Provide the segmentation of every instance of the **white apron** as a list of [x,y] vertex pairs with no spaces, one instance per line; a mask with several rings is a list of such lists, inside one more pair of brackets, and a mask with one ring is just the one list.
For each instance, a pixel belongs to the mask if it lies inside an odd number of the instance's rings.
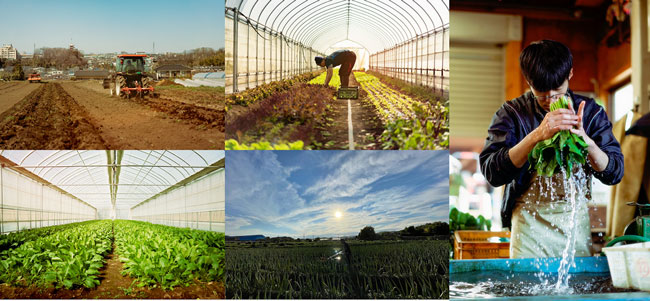
[[[572,215],[571,204],[564,195],[564,187],[563,175],[559,173],[548,179],[539,176],[535,173],[528,189],[516,202],[512,216],[512,222],[510,252],[510,258],[562,257],[568,241],[571,236],[575,236],[575,257],[591,256],[591,250],[592,242],[591,237],[590,222],[587,203],[584,199],[576,204],[577,209],[573,217],[573,224],[571,220]],[[586,194],[586,199],[590,198],[590,175],[581,190]],[[547,187],[551,180],[557,187],[552,194]]]

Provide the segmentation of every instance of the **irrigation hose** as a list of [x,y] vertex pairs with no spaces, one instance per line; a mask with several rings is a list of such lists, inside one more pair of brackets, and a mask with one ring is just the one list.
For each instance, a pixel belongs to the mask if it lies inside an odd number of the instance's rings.
[[650,242],[650,238],[642,237],[644,236],[630,235],[626,235],[615,238],[611,241],[607,243],[606,247],[610,247],[619,242],[623,241],[627,241],[646,242]]

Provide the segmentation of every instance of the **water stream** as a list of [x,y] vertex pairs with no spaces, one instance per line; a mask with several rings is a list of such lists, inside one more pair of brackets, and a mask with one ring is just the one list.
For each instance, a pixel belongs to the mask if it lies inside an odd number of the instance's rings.
[[[590,184],[591,176],[587,174],[582,166],[576,166],[571,173],[562,168],[561,172],[551,177],[536,177],[531,184],[540,187],[529,192],[524,210],[535,218],[539,218],[551,224],[537,227],[543,227],[536,236],[535,249],[539,254],[558,253],[558,237],[565,237],[565,243],[557,257],[561,257],[559,269],[549,272],[549,260],[545,258],[535,258],[534,264],[538,273],[526,273],[491,271],[474,272],[455,274],[450,287],[451,297],[464,295],[478,297],[513,296],[556,295],[599,293],[625,291],[618,290],[612,286],[609,274],[571,274],[570,269],[576,265],[576,251],[577,247],[584,255],[586,248],[591,246],[590,228],[584,220],[588,213],[587,204],[590,200]],[[550,208],[550,210],[536,210],[543,207]],[[550,233],[547,229],[553,229]]]

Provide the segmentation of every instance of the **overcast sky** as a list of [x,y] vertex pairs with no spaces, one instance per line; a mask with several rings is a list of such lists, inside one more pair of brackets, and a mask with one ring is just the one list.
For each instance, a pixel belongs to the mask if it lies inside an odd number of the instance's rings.
[[377,232],[381,231],[400,230],[407,226],[448,220],[448,152],[442,151],[306,151],[302,152],[288,151],[237,151],[228,153],[226,163],[226,235],[243,235],[262,234],[266,236],[290,236],[294,237],[313,236],[330,237],[356,235],[365,225],[373,226]]
[[47,47],[68,47],[70,42],[85,53],[118,52],[122,51],[131,52],[141,51],[151,53],[154,41],[156,52],[177,52],[202,47],[220,48],[224,46],[224,18],[225,4],[224,0],[139,0],[135,1],[119,0],[104,1],[64,0],[51,1],[45,0],[30,0],[18,1],[0,0],[1,21],[0,32],[0,44],[13,44],[20,53],[33,53],[34,43],[36,48]]

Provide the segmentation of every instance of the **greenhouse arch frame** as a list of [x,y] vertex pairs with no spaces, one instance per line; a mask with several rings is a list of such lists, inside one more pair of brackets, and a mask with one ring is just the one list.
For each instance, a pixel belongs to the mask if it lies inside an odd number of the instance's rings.
[[295,1],[279,0],[226,0],[226,94],[234,93],[266,83],[290,78],[300,74],[320,70],[313,62],[313,56],[324,56],[331,46],[341,41],[351,41],[363,46],[369,53],[368,69],[415,84],[428,86],[441,94],[447,94],[449,86],[449,1],[439,0],[416,1],[412,0],[391,1],[385,0],[333,0],[319,1],[299,0]]
[[81,151],[6,151],[0,151],[0,234],[30,229],[98,219],[129,219],[173,226],[221,232],[225,232],[225,160],[223,151],[110,151],[85,150]]

